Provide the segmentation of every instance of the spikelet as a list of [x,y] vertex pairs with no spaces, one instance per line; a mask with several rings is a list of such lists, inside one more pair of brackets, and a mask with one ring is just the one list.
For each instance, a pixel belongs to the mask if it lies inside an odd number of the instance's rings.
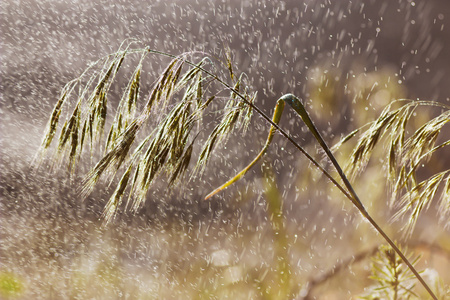
[[398,116],[399,110],[390,112],[388,108],[384,110],[379,118],[374,122],[372,124],[367,131],[363,133],[353,151],[350,158],[350,162],[345,169],[348,171],[350,178],[354,178],[359,172],[363,171],[367,164],[372,153],[373,149],[378,142],[384,134],[386,129],[395,119]]
[[65,90],[62,95],[59,99],[54,108],[51,115],[50,119],[48,123],[47,130],[44,136],[44,139],[42,143],[42,148],[47,149],[50,145],[56,132],[59,119],[61,112],[62,106],[66,98],[67,94],[67,90]]
[[442,128],[446,123],[450,121],[450,109],[437,117],[427,122],[421,127],[406,141],[405,148],[407,149],[403,156],[402,163],[407,163],[409,160],[412,164],[416,164],[421,158],[423,154],[428,152],[434,147],[436,139]]
[[408,220],[403,229],[405,237],[410,237],[412,233],[416,223],[422,211],[428,209],[432,201],[445,177],[450,171],[448,170],[436,174],[430,178],[421,182],[409,191],[402,196],[400,203],[400,208],[394,216],[392,220],[397,220],[402,216],[407,214],[409,212]]
[[132,169],[132,165],[130,165],[123,175],[119,182],[115,191],[107,203],[104,209],[102,216],[105,220],[105,224],[107,224],[113,220],[116,214],[119,207],[120,207],[125,190],[127,186],[130,175]]

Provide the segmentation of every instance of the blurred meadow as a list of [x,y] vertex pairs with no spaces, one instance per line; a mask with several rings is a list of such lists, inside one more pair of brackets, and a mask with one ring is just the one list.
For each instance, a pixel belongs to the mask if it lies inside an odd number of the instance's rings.
[[[372,267],[385,242],[353,206],[293,145],[277,134],[263,159],[242,179],[206,202],[204,197],[245,167],[257,154],[264,144],[270,125],[255,113],[245,135],[235,132],[215,151],[202,176],[187,177],[169,191],[164,177],[151,187],[143,207],[134,214],[122,206],[116,218],[105,226],[101,213],[118,182],[101,181],[84,201],[79,194],[84,176],[97,163],[100,153],[84,157],[72,176],[65,165],[54,169],[50,154],[37,170],[30,165],[39,148],[48,119],[64,85],[81,74],[94,61],[117,50],[125,39],[137,39],[142,46],[176,55],[189,51],[199,51],[210,57],[223,58],[225,49],[229,48],[236,73],[243,72],[247,84],[257,95],[254,103],[268,115],[272,114],[277,98],[290,92],[301,98],[330,147],[350,132],[378,118],[386,106],[398,99],[429,100],[450,106],[450,2],[446,0],[318,1],[193,1],[103,1],[7,0],[1,2],[0,164],[0,299],[357,299],[376,295]],[[351,180],[369,212],[382,228],[414,257],[421,255],[416,267],[442,300],[450,298],[450,217],[435,200],[421,213],[411,237],[405,238],[400,229],[408,222],[405,218],[392,222],[396,209],[389,206],[391,188],[387,183],[387,146],[377,145],[367,166]],[[287,108],[279,124],[332,174],[336,174],[304,124],[292,110]],[[143,67],[140,98],[142,107],[150,87],[170,60],[151,54]],[[450,150],[443,146],[417,172],[418,182],[450,168]],[[443,111],[435,107],[418,107],[408,125],[408,135]],[[348,163],[356,140],[349,140],[334,153],[343,167]],[[121,87],[129,78],[124,78],[111,87],[110,106],[120,101]],[[429,299],[424,289],[416,282],[412,298]],[[448,124],[438,136],[438,143],[450,139]],[[204,120],[202,132],[211,131],[213,118]],[[226,67],[216,75],[226,78]]]

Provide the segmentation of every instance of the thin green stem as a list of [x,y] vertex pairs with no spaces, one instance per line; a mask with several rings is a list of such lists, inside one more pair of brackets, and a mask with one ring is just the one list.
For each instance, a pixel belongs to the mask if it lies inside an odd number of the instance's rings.
[[292,107],[299,115],[307,126],[329,158],[336,169],[339,175],[350,193],[353,197],[349,198],[358,209],[365,211],[365,209],[361,201],[360,201],[353,188],[331,151],[318,131],[310,118],[303,105],[298,98],[291,94],[287,94],[279,99],[282,99]]
[[[272,125],[271,127],[265,144],[260,152],[249,165],[242,170],[236,175],[228,181],[210,193],[204,198],[207,200],[213,196],[226,188],[238,180],[246,174],[249,170],[254,165],[260,160],[265,153],[273,139],[274,134],[276,129]],[[277,103],[273,116],[273,122],[277,124],[279,123],[282,113],[284,109],[285,102],[280,100]]]

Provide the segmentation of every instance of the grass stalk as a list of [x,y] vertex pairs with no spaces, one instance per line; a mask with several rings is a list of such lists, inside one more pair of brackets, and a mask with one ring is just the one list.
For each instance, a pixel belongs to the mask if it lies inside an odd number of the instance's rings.
[[[113,79],[127,54],[132,53],[143,53],[141,64],[147,52],[172,58],[172,61],[156,83],[143,112],[135,118],[133,104],[137,99],[140,65],[132,75],[137,80],[132,81],[127,88],[127,96],[131,97],[129,110],[120,108],[111,132],[111,140],[106,143],[107,152],[87,177],[83,189],[85,196],[89,193],[103,173],[115,174],[128,158],[129,152],[138,132],[150,115],[153,104],[160,102],[163,109],[168,103],[160,99],[169,99],[180,89],[185,88],[190,89],[187,97],[174,107],[154,131],[137,150],[136,155],[141,155],[142,148],[148,143],[146,153],[142,153],[142,159],[132,176],[132,164],[137,161],[134,155],[115,193],[110,206],[104,213],[111,216],[115,213],[130,177],[132,178],[132,192],[139,196],[132,207],[138,208],[144,200],[150,185],[157,174],[163,170],[172,175],[170,179],[170,185],[187,169],[191,156],[193,140],[189,141],[189,134],[195,121],[214,97],[202,104],[202,72],[208,76],[208,80],[215,81],[231,92],[230,111],[213,131],[197,165],[204,166],[214,145],[231,131],[241,116],[239,111],[248,108],[255,111],[271,126],[266,143],[258,155],[247,167],[226,183],[205,197],[207,199],[224,189],[242,177],[263,156],[273,139],[274,134],[277,130],[318,168],[358,209],[363,216],[396,252],[424,287],[433,299],[437,298],[420,275],[398,247],[369,214],[360,200],[352,185],[312,121],[300,100],[292,94],[287,94],[279,98],[272,118],[266,115],[248,96],[246,92],[239,92],[240,78],[232,86],[202,65],[189,61],[186,53],[178,56],[150,49],[131,50],[127,47],[122,51],[114,54],[106,59],[101,73],[93,75],[79,95],[76,108],[70,120],[66,122],[62,130],[59,151],[60,157],[70,143],[70,160],[69,165],[73,171],[76,161],[80,156],[82,146],[85,135],[90,137],[90,143],[94,140],[92,131],[101,140],[106,118],[106,97]],[[338,173],[343,185],[339,182],[284,130],[278,125],[286,102],[289,104],[301,118],[327,155]],[[49,129],[43,142],[43,149],[48,148],[54,136],[63,103],[78,82],[69,84],[55,108],[49,123]],[[199,75],[195,72],[190,72],[180,79],[181,68],[184,64],[189,66],[194,70],[201,71]],[[84,98],[96,77],[100,80],[88,98]],[[230,58],[226,58],[231,79],[234,78]],[[87,106],[88,113],[83,112],[79,105]],[[196,100],[198,108],[191,112]],[[193,79],[196,87],[189,85]],[[81,132],[81,146],[78,136]],[[239,105],[232,109],[239,100]]]
[[[275,129],[277,129],[303,153],[304,153],[311,162],[330,180],[334,183],[349,200],[353,203],[363,216],[386,241],[401,258],[433,299],[437,299],[433,292],[412,264],[393,241],[370,215],[362,203],[350,182],[326,143],[317,129],[300,100],[292,94],[287,94],[278,99],[272,120],[270,120],[271,126],[266,143],[256,158],[245,168],[235,176],[224,184],[207,195],[205,199],[209,199],[214,195],[227,187],[242,177],[264,154],[272,140]],[[288,103],[301,118],[329,158],[339,175],[346,188],[345,189],[313,158],[299,145],[294,141],[292,141],[289,135],[279,128],[278,124],[280,120],[284,107],[284,103]]]
[[360,212],[369,222],[374,228],[388,243],[400,257],[430,295],[433,299],[437,300],[437,298],[426,282],[399,248],[370,215],[367,211],[354,190],[351,184],[345,175],[336,159],[320,134],[309,116],[300,100],[292,94],[287,94],[281,98],[289,104],[298,113],[327,155],[336,169],[345,186],[346,186],[350,195],[345,194],[348,199],[357,207]]

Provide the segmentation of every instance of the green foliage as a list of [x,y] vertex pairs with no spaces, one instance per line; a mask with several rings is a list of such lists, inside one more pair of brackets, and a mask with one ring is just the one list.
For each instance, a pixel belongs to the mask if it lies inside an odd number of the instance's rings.
[[3,297],[12,299],[17,297],[18,298],[23,294],[24,290],[24,284],[20,278],[14,274],[7,272],[1,272],[0,270],[0,295]]
[[[419,298],[413,291],[414,285],[415,283],[414,276],[401,259],[391,247],[382,245],[377,253],[373,258],[372,267],[372,274],[371,278],[377,282],[368,292],[368,296],[364,299],[389,299],[393,300]],[[417,256],[413,261],[413,265],[420,259]],[[402,251],[406,254],[406,250]]]

